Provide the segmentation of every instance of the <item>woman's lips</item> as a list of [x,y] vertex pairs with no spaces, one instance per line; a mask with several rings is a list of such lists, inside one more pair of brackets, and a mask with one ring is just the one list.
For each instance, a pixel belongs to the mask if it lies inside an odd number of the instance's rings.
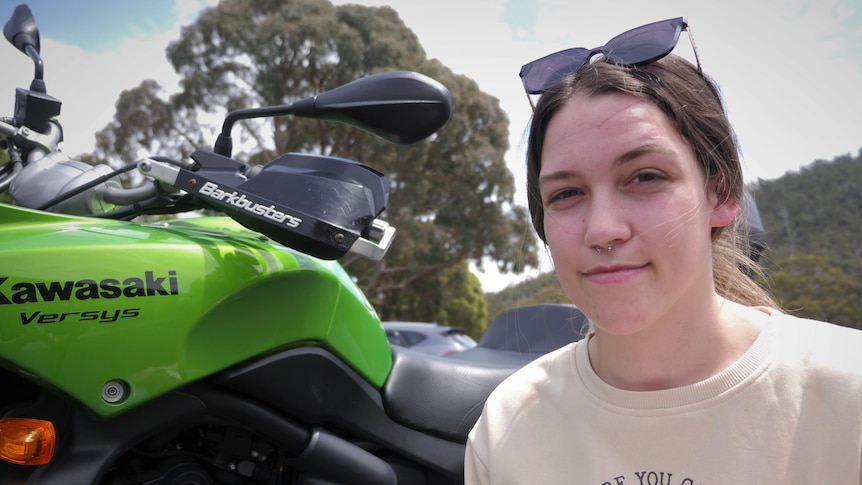
[[593,267],[583,273],[584,277],[590,282],[598,284],[609,284],[626,282],[632,280],[642,273],[649,264],[619,264],[615,265],[603,265]]

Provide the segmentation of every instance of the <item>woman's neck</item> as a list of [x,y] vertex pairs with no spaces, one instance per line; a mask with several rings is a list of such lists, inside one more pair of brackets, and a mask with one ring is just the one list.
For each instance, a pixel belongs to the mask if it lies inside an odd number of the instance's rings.
[[700,382],[719,373],[741,357],[756,339],[764,325],[763,314],[756,310],[739,305],[716,296],[711,305],[695,318],[668,317],[665,321],[657,322],[645,331],[630,335],[610,335],[597,330],[588,343],[590,362],[597,375],[608,384],[624,390],[645,391],[676,388]]

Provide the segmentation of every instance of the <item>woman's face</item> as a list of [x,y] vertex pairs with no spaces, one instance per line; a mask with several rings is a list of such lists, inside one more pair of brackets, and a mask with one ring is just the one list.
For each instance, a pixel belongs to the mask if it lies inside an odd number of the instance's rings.
[[559,281],[569,297],[595,324],[597,332],[618,335],[630,335],[646,329],[655,322],[695,317],[715,295],[713,283],[711,228],[728,225],[736,214],[737,206],[733,201],[719,205],[714,190],[709,186],[691,148],[664,113],[648,101],[626,94],[611,94],[589,97],[580,94],[572,98],[554,116],[548,125],[541,155],[539,186],[544,209],[544,229]]

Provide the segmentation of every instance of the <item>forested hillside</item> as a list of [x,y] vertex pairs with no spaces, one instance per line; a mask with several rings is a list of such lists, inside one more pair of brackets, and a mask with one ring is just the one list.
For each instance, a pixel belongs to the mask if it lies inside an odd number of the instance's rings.
[[[752,185],[768,240],[762,261],[768,270],[768,279],[763,282],[787,311],[802,316],[830,321],[842,325],[862,328],[862,151],[856,156],[841,156],[831,161],[816,161],[798,171],[788,173],[777,179],[758,181]],[[489,318],[512,306],[542,302],[566,302],[565,298],[552,273],[486,296]]]
[[800,315],[823,319],[849,326],[862,327],[862,151],[854,157],[847,155],[838,157],[831,161],[816,161],[797,172],[788,173],[777,179],[756,182],[753,188],[765,229],[768,235],[768,249],[764,255],[770,278],[767,284],[786,309]]

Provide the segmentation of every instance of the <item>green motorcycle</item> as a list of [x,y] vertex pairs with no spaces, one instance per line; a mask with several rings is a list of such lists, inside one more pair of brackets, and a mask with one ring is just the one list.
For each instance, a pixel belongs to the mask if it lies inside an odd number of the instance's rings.
[[[521,364],[430,357],[391,347],[373,307],[336,260],[351,251],[375,260],[384,257],[395,229],[378,219],[388,203],[386,176],[363,164],[337,157],[287,153],[262,166],[250,166],[231,159],[231,125],[246,118],[290,115],[351,124],[397,144],[410,144],[430,136],[449,120],[451,105],[449,90],[422,74],[400,71],[372,75],[289,105],[231,111],[212,151],[197,151],[184,161],[154,156],[117,169],[70,160],[61,150],[60,102],[45,92],[38,30],[28,7],[21,5],[3,28],[6,38],[35,62],[36,74],[29,89],[17,89],[14,117],[0,118],[0,143],[10,158],[0,169],[0,191],[13,201],[0,207],[0,484],[395,484],[439,484],[461,482],[465,439],[491,389]],[[215,209],[226,216],[186,218],[154,223],[132,221],[139,215],[187,212],[202,208]],[[131,189],[120,186],[116,176],[134,169],[146,176],[146,183]]]

